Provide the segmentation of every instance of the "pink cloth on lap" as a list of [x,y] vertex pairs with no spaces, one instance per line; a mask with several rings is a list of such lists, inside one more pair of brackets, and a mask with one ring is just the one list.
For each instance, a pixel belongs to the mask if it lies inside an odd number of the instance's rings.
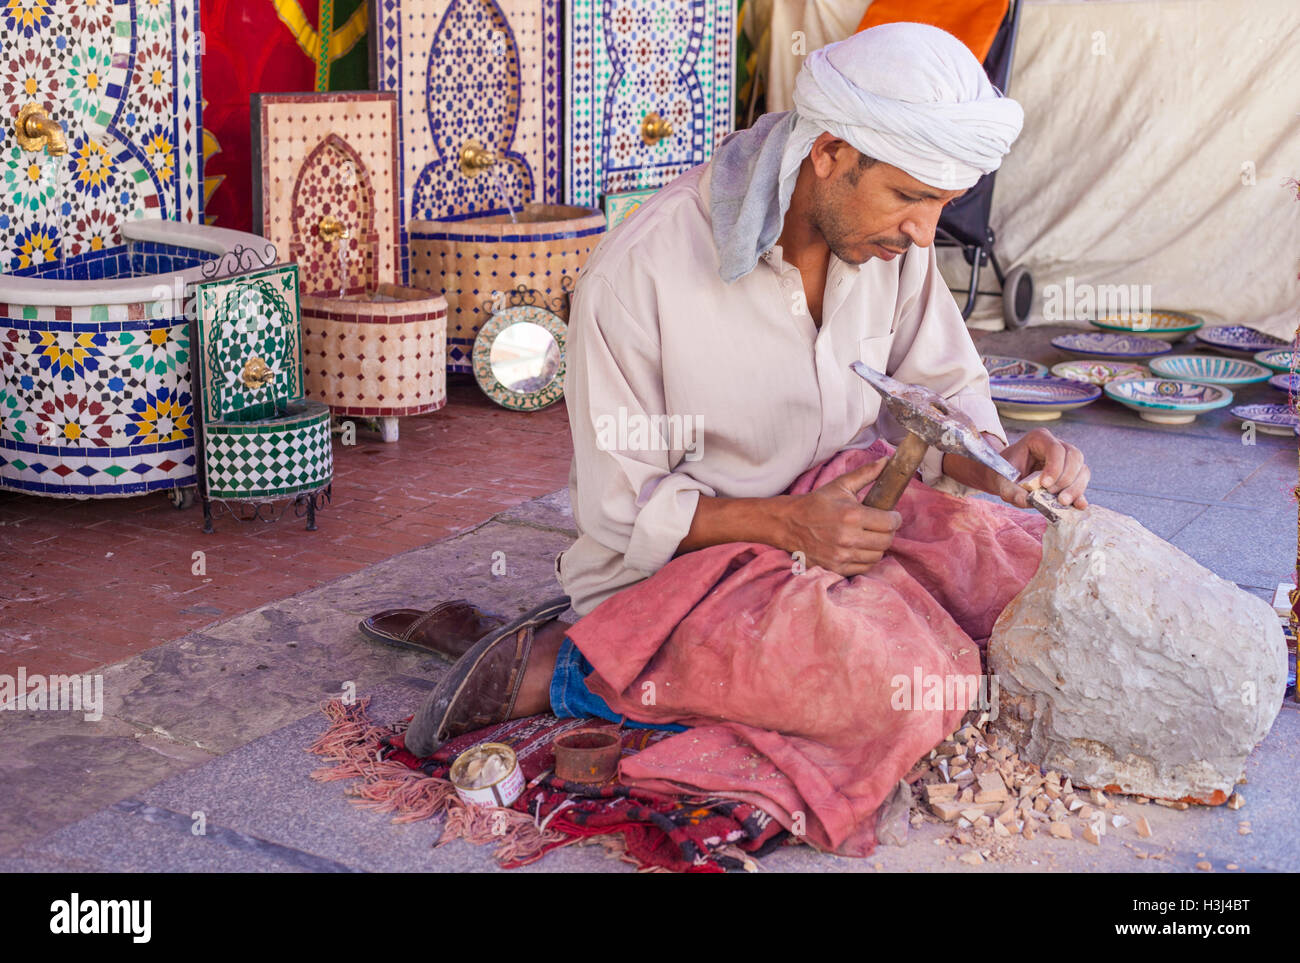
[[[639,721],[693,726],[622,762],[622,782],[649,789],[703,792],[741,798],[760,805],[816,846],[852,856],[867,856],[875,846],[875,811],[921,756],[957,728],[967,707],[896,709],[894,678],[970,676],[982,673],[980,654],[997,616],[1039,567],[1045,518],[1007,505],[943,494],[913,478],[897,507],[904,520],[886,557],[867,574],[847,579],[816,566],[797,574],[790,553],[752,542],[718,545],[675,558],[651,577],[614,595],[569,629],[569,636],[595,668],[587,684],[616,711]],[[869,449],[842,452],[799,476],[788,492],[800,495],[893,449],[881,441]]]

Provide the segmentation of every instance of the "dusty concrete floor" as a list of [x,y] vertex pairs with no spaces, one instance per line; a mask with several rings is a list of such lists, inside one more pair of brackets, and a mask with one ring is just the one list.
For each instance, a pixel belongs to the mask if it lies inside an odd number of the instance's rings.
[[[371,701],[375,719],[396,719],[414,710],[444,668],[442,662],[366,642],[354,629],[358,619],[380,609],[461,596],[512,613],[555,593],[551,559],[572,539],[566,493],[557,492],[505,512],[472,531],[395,557],[312,590],[183,637],[105,670],[106,714],[97,724],[61,712],[0,713],[0,870],[137,871],[415,871],[496,870],[489,850],[459,842],[434,850],[439,824],[398,825],[349,805],[339,783],[317,784],[307,777],[318,761],[303,750],[325,726],[316,705],[350,683]],[[1221,411],[1183,428],[1159,428],[1104,400],[1048,426],[1083,449],[1094,469],[1092,501],[1128,513],[1223,576],[1268,599],[1276,582],[1289,578],[1295,555],[1296,440],[1259,435],[1254,446],[1243,445],[1238,424]],[[1144,808],[1155,834],[1140,843],[1130,827],[1103,838],[1100,847],[1043,838],[1019,844],[1015,858],[975,869],[958,863],[949,847],[933,845],[939,827],[923,827],[904,848],[881,847],[869,861],[848,860],[789,846],[761,861],[762,869],[806,872],[1063,870],[1186,871],[1205,858],[1220,872],[1230,862],[1246,870],[1300,869],[1300,811],[1293,791],[1300,717],[1289,699],[1271,732],[1248,764],[1247,807],[1239,811]],[[982,351],[1051,361],[1062,359],[1047,343],[1052,330],[976,335]],[[593,846],[556,852],[526,871],[629,871]],[[1242,402],[1284,400],[1266,385],[1241,392]],[[508,572],[497,578],[490,570],[495,552],[504,552]],[[1125,842],[1164,858],[1139,861]],[[1033,426],[1007,420],[1013,435]],[[207,835],[191,833],[201,813]],[[1237,832],[1242,820],[1250,820],[1250,835]]]

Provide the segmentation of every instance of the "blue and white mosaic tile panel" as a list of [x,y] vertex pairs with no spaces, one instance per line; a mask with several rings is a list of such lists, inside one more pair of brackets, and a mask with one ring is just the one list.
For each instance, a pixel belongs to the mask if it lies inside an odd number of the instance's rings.
[[[560,1],[548,0],[373,0],[371,67],[373,88],[398,93],[403,237],[411,219],[444,220],[516,210],[528,202],[556,203],[560,198],[562,157]],[[498,163],[488,171],[469,177],[459,169],[460,150],[470,141],[497,154]]]
[[[573,0],[567,4],[566,37],[566,202],[595,207],[604,194],[660,187],[690,168],[708,160],[718,142],[732,130],[735,0]],[[648,144],[640,132],[644,119],[652,112],[672,124],[672,135]]]

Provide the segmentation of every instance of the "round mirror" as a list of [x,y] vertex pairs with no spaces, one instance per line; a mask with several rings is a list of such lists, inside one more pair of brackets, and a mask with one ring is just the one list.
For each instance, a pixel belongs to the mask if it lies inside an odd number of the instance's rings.
[[500,405],[517,410],[535,410],[548,406],[563,396],[565,323],[557,315],[538,306],[524,305],[504,309],[494,314],[478,333],[473,350],[473,365],[476,378],[487,395]]
[[560,347],[554,336],[545,328],[533,322],[521,321],[502,330],[493,343],[489,355],[489,363],[496,380],[508,390],[518,393],[532,393],[546,388],[554,379],[560,364]]

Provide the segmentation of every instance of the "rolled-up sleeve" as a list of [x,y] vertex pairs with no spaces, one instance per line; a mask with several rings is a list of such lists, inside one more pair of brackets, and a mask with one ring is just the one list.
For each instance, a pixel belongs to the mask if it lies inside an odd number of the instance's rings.
[[[988,375],[957,305],[940,272],[933,246],[926,251],[912,250],[908,258],[921,256],[906,265],[900,280],[900,295],[888,373],[899,381],[920,384],[935,391],[971,418],[978,432],[992,434],[1004,444],[1008,441],[990,394]],[[920,469],[922,480],[935,489],[962,497],[971,489],[942,473],[943,452],[932,446],[923,458]],[[901,430],[889,419],[895,438],[886,433],[886,438],[895,444],[903,438]]]
[[669,447],[684,440],[662,429],[669,422],[665,404],[656,311],[653,303],[629,309],[602,275],[586,276],[576,289],[570,313],[566,353],[565,395],[574,450],[571,492],[575,519],[580,531],[623,557],[626,566],[649,575],[666,565],[689,530],[701,494],[713,496],[716,492],[690,475],[684,449]]

